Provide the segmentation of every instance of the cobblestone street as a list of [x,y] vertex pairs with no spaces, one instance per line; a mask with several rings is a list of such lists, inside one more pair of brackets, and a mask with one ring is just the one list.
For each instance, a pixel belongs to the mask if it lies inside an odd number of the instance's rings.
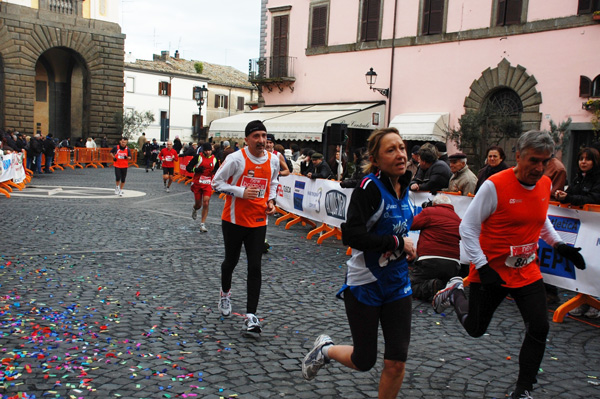
[[[35,177],[23,192],[0,198],[2,222],[0,229],[0,372],[0,392],[5,398],[21,392],[37,398],[277,398],[376,398],[379,376],[383,363],[383,338],[379,339],[380,353],[375,369],[359,374],[334,362],[309,383],[302,378],[300,362],[319,333],[328,333],[336,343],[352,344],[343,303],[334,297],[345,276],[346,247],[332,238],[319,245],[305,236],[311,229],[298,223],[287,230],[272,217],[266,234],[272,249],[263,256],[263,282],[258,314],[264,326],[261,340],[241,337],[246,298],[246,262],[244,251],[234,274],[232,291],[233,317],[222,318],[217,309],[220,281],[220,267],[224,254],[220,222],[223,200],[213,194],[207,225],[209,233],[199,233],[200,218],[191,220],[193,196],[188,185],[174,183],[169,194],[163,190],[161,172],[130,168],[123,198],[114,194],[114,169],[67,170]],[[518,353],[525,329],[515,303],[506,299],[496,313],[487,334],[477,340],[466,335],[453,313],[436,315],[428,303],[413,301],[412,336],[405,380],[399,398],[504,398],[513,389],[518,369]],[[600,398],[600,329],[598,320],[567,317],[563,323],[551,323],[546,353],[533,395],[537,398]],[[568,291],[560,291],[562,303],[574,295]]]

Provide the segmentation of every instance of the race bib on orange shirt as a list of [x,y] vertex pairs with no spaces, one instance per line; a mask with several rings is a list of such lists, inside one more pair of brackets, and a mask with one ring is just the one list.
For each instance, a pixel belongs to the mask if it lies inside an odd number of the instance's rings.
[[532,243],[516,246],[510,246],[510,254],[505,261],[505,265],[512,268],[520,268],[526,266],[535,260],[537,249],[537,243]]
[[258,198],[264,198],[269,181],[267,179],[247,176],[243,176],[240,186],[242,187],[257,188],[259,189]]

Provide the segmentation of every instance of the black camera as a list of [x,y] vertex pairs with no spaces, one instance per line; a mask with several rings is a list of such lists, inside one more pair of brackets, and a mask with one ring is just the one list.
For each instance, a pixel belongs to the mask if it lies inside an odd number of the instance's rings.
[[422,203],[421,207],[424,209],[428,207],[433,205],[431,198],[430,200],[426,201]]

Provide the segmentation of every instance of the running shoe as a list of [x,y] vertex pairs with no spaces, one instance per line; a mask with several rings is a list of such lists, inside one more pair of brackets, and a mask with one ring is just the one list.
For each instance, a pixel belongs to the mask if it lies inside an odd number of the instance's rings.
[[122,190],[119,191],[119,195],[121,198],[124,194],[124,191]]
[[231,315],[231,295],[230,291],[226,294],[221,291],[219,305],[218,303],[218,308],[222,316],[227,317]]
[[170,188],[168,187],[166,187],[166,192],[169,193],[170,192]]
[[579,317],[584,315],[589,309],[589,305],[585,304],[583,304],[569,312],[569,315],[576,317]]
[[246,314],[245,325],[245,333],[248,333],[253,335],[257,335],[261,333],[262,331],[262,327],[260,322],[257,317],[253,314],[249,313]]
[[456,276],[451,278],[444,289],[437,292],[434,297],[432,303],[433,308],[436,313],[442,313],[446,309],[452,306],[451,299],[452,293],[457,289],[464,290],[463,280],[460,276]]
[[208,231],[204,223],[201,223],[200,227],[200,231],[203,232],[208,232]]
[[197,209],[195,208],[193,208],[192,214],[191,216],[193,220],[196,220],[197,218]]
[[120,191],[120,189],[118,185],[115,189],[115,195],[118,195]]
[[305,357],[302,364],[302,371],[303,377],[307,380],[311,380],[315,378],[320,368],[331,361],[325,357],[322,352],[323,347],[334,344],[331,338],[327,335],[324,334],[317,337],[310,352]]
[[600,312],[599,310],[595,308],[590,306],[589,310],[583,315],[586,317],[595,319],[600,318]]
[[516,394],[513,392],[511,392],[510,397],[510,399],[533,399],[533,395],[532,397],[531,394],[528,390],[524,390],[520,395]]

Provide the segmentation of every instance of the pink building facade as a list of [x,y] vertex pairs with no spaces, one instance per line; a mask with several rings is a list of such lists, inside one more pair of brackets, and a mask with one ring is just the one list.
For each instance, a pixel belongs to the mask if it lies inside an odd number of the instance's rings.
[[[250,72],[250,80],[259,86],[266,108],[284,105],[383,103],[378,123],[369,127],[395,126],[412,141],[432,140],[446,141],[440,131],[457,127],[458,120],[468,110],[479,110],[493,99],[519,111],[524,130],[549,128],[550,120],[557,124],[571,118],[571,140],[563,158],[566,164],[572,162],[572,154],[579,146],[589,144],[594,135],[593,112],[583,109],[582,103],[591,98],[600,97],[600,53],[596,50],[600,39],[600,22],[593,17],[600,4],[594,0],[304,0],[263,0],[261,52],[258,67]],[[371,90],[364,78],[371,67],[377,74],[376,88],[385,90]],[[328,133],[327,121],[324,126],[323,137]],[[449,142],[449,152],[455,150]]]

